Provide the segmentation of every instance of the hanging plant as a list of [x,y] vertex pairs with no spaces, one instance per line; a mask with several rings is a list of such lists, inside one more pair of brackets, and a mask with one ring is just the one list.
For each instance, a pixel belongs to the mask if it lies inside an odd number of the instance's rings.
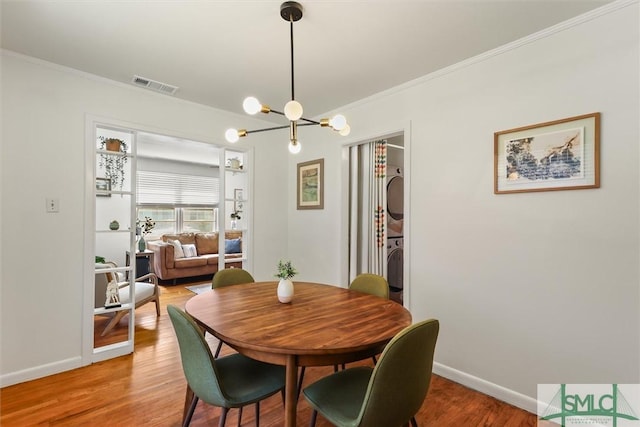
[[100,136],[99,138],[100,142],[100,150],[110,151],[118,154],[101,153],[100,155],[99,166],[105,168],[105,177],[110,180],[113,188],[117,186],[122,190],[125,177],[125,165],[127,162],[127,154],[128,146],[126,142],[119,139]]

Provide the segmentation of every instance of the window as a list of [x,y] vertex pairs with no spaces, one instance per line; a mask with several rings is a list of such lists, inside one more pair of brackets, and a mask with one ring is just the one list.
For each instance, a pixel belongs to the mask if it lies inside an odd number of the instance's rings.
[[219,177],[204,174],[211,173],[210,167],[203,171],[193,168],[193,173],[187,173],[183,170],[171,171],[169,165],[164,165],[165,171],[137,170],[137,218],[143,222],[145,216],[152,218],[156,224],[151,233],[145,237],[149,240],[160,239],[163,234],[172,234],[184,232],[211,232],[218,229]]
[[212,232],[218,229],[217,219],[218,217],[218,211],[217,207],[199,207],[147,206],[137,206],[137,217],[140,221],[144,221],[145,216],[153,219],[156,225],[150,234],[145,237],[149,240],[155,240],[160,239],[163,234],[174,234],[184,232]]
[[177,229],[177,217],[175,208],[171,207],[142,207],[138,206],[136,216],[139,222],[144,222],[145,217],[150,217],[155,222],[155,226],[151,233],[146,239],[152,240],[159,239],[161,235],[175,233]]
[[181,208],[182,220],[181,230],[188,232],[209,232],[217,229],[216,223],[217,213],[217,208],[213,209],[209,208]]

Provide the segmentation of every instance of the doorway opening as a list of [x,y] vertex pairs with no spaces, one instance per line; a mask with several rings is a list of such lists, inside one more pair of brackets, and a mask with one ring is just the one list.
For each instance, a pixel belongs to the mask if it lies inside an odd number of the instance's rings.
[[388,138],[387,147],[386,204],[387,226],[386,242],[387,254],[387,279],[390,289],[390,298],[402,304],[404,300],[404,208],[404,139],[403,135]]
[[350,283],[358,274],[365,273],[377,274],[386,278],[390,287],[390,298],[402,304],[404,303],[404,232],[405,228],[404,149],[404,132],[383,139],[361,143],[349,147],[349,192],[348,199],[349,259],[348,278]]

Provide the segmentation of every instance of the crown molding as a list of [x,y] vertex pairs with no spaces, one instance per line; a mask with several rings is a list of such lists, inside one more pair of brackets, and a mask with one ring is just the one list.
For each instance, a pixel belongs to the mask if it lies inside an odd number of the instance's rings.
[[446,67],[396,86],[382,91],[370,96],[332,110],[321,115],[323,117],[331,114],[339,110],[343,111],[359,107],[368,103],[376,101],[442,77],[468,67],[517,49],[521,47],[562,32],[585,23],[633,5],[637,5],[640,0],[618,0],[601,7],[585,13],[514,41],[482,53]]

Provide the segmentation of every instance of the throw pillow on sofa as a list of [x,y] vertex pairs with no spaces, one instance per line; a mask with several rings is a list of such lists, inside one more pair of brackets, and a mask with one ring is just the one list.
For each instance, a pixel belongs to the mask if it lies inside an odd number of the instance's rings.
[[185,257],[184,251],[183,251],[181,242],[178,240],[169,240],[168,243],[172,244],[174,247],[174,259],[180,259]]
[[195,244],[184,244],[183,243],[182,248],[185,258],[196,257],[198,256]]
[[225,253],[240,253],[242,252],[241,245],[241,239],[239,238],[237,239],[225,239]]

